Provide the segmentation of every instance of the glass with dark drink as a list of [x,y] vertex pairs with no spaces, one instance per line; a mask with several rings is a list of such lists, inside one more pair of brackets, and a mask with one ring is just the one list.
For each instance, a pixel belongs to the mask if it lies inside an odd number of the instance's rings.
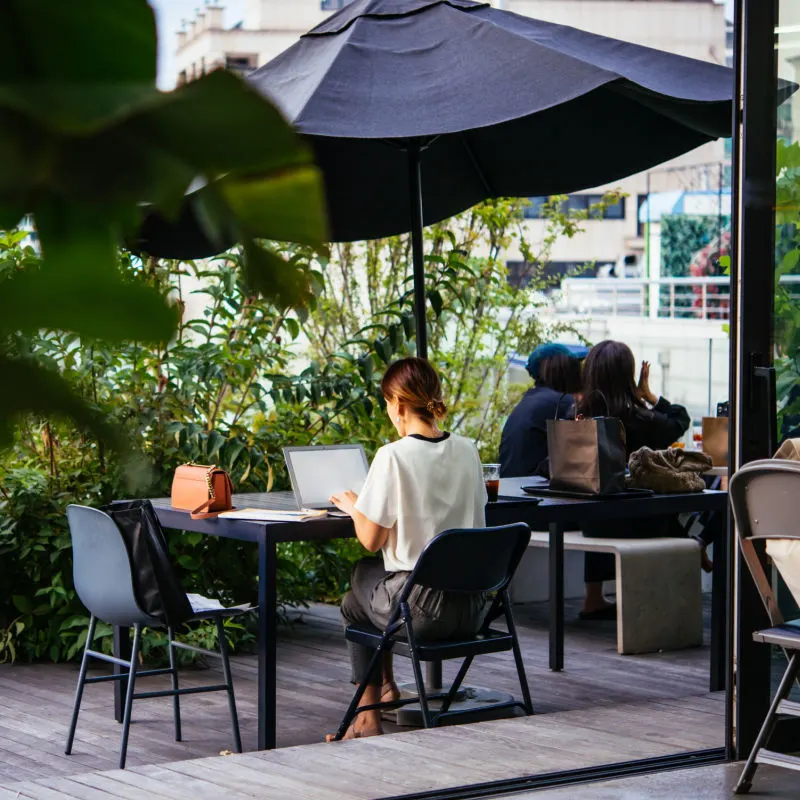
[[499,472],[500,468],[500,464],[483,464],[483,472],[485,484],[489,502],[495,502],[498,498],[500,478]]

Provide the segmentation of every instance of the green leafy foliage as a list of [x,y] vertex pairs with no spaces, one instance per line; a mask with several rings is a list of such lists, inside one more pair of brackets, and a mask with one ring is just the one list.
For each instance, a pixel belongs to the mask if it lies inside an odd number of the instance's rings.
[[[178,263],[116,253],[116,268],[123,283],[170,297],[178,322],[174,338],[153,344],[85,337],[76,332],[44,329],[8,337],[8,357],[40,364],[87,408],[108,422],[104,429],[77,427],[42,404],[12,431],[12,446],[0,459],[0,586],[0,659],[73,659],[84,642],[87,615],[74,593],[65,506],[72,502],[96,506],[120,497],[167,496],[175,467],[188,461],[219,464],[229,471],[238,492],[289,488],[281,450],[286,444],[362,442],[369,455],[395,436],[377,385],[388,362],[415,351],[408,238],[397,237],[382,241],[336,247],[328,257],[304,245],[269,245],[277,256],[287,261],[315,293],[296,308],[258,295],[243,276],[241,254],[234,252],[208,263]],[[507,358],[561,332],[544,326],[537,312],[551,286],[541,276],[557,236],[579,234],[582,220],[562,213],[558,197],[549,205],[541,244],[535,246],[525,238],[522,201],[492,201],[425,232],[431,357],[442,375],[451,412],[445,426],[476,439],[485,458],[495,460],[504,418],[526,387],[509,382]],[[169,541],[185,587],[232,603],[256,600],[256,551],[251,545],[189,533],[171,532]],[[354,539],[330,543],[289,543],[279,551],[278,593],[283,606],[301,606],[312,599],[337,600],[348,587],[350,565],[364,552]],[[23,232],[0,233],[0,278],[9,286],[44,267]],[[510,246],[517,246],[528,264],[522,282],[510,284],[503,257]],[[137,464],[121,457],[105,433],[135,444],[142,456]],[[247,647],[253,636],[242,620],[228,629],[237,647]],[[146,651],[157,657],[163,647],[163,632],[148,632]],[[203,625],[189,632],[197,643],[214,643],[214,631]],[[101,646],[110,647],[110,628],[101,627]]]
[[[662,216],[661,225],[661,262],[664,275],[671,277],[686,277],[690,275],[690,265],[697,252],[716,241],[728,227],[730,222],[729,217],[696,216],[680,214]],[[710,274],[722,274],[723,270],[718,260],[712,264]]]
[[[446,427],[474,439],[485,458],[496,461],[503,421],[527,386],[513,386],[508,379],[508,358],[515,353],[527,353],[540,342],[557,337],[565,328],[545,325],[537,312],[548,302],[545,294],[553,289],[553,282],[544,277],[552,248],[559,238],[580,235],[585,221],[619,200],[619,192],[610,192],[589,211],[567,210],[562,196],[553,196],[543,207],[544,226],[537,241],[531,241],[522,217],[526,200],[495,200],[486,202],[454,218],[425,229],[425,251],[429,357],[443,377],[446,404],[451,410]],[[416,353],[409,237],[403,236],[363,243],[337,245],[326,260],[308,256],[323,272],[324,286],[315,311],[302,326],[313,354],[320,360],[335,359],[349,364],[373,390],[374,399],[382,403],[376,386],[386,364],[399,357]],[[511,284],[505,262],[509,249],[517,249],[526,265],[516,281]],[[373,430],[364,430],[363,436],[386,435],[390,430],[382,419]]]
[[159,286],[127,280],[118,267],[118,245],[133,242],[145,215],[157,210],[168,219],[176,217],[188,189],[200,184],[190,199],[208,237],[223,249],[235,241],[242,244],[244,274],[252,288],[287,305],[309,302],[313,295],[305,276],[262,248],[258,240],[268,238],[321,246],[326,232],[321,181],[308,149],[272,105],[232,74],[219,70],[167,94],[156,90],[156,33],[153,11],[145,0],[85,0],[80,3],[55,3],[50,0],[8,0],[0,4],[0,146],[5,163],[0,175],[0,228],[11,228],[27,216],[35,227],[43,258],[41,266],[0,284],[0,382],[20,388],[13,403],[0,404],[0,426],[7,444],[10,421],[22,410],[62,411],[115,446],[99,418],[60,382],[27,363],[16,363],[6,340],[18,333],[32,334],[41,329],[65,331],[108,342],[136,341],[153,346],[167,342],[175,334],[179,315]]
[[[175,467],[188,461],[219,464],[229,471],[239,492],[289,488],[280,448],[288,442],[307,443],[349,435],[342,424],[367,422],[366,391],[356,370],[343,363],[311,364],[292,376],[297,357],[291,343],[300,336],[299,312],[264,300],[245,285],[237,254],[210,264],[144,261],[122,252],[117,267],[124,281],[174,297],[174,307],[181,312],[176,338],[162,344],[105,342],[58,330],[15,335],[9,343],[9,356],[17,363],[29,360],[63,385],[75,402],[105,421],[100,428],[77,428],[45,403],[34,404],[12,433],[12,446],[0,460],[0,583],[6,588],[0,599],[0,659],[72,659],[84,642],[86,615],[72,588],[70,540],[65,517],[65,506],[72,502],[96,506],[120,497],[167,496]],[[191,533],[172,535],[173,554],[186,588],[232,602],[255,601],[257,565],[255,547]],[[292,544],[281,549],[279,601],[298,606],[315,597],[338,598],[348,585],[350,563],[361,551],[349,541],[340,546]],[[23,231],[0,234],[0,277],[11,285],[28,271],[42,268]],[[138,463],[120,455],[125,447],[111,448],[113,437],[136,446],[141,455]],[[253,637],[239,622],[229,630],[240,646]],[[316,282],[320,277],[297,255],[295,267]],[[189,634],[201,642],[216,635],[203,625]],[[158,650],[163,637],[156,630],[148,634],[147,647]],[[106,646],[111,629],[99,631]]]
[[776,251],[774,316],[775,364],[777,376],[776,386],[778,402],[778,429],[781,437],[796,436],[800,421],[800,306],[793,285],[782,280],[787,276],[800,274],[800,230],[798,226],[798,209],[800,205],[800,143],[794,142],[788,144],[780,137],[777,142],[776,178]]

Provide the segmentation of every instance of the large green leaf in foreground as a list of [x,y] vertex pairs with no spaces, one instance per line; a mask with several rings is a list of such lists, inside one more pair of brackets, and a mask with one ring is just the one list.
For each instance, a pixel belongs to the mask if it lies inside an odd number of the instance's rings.
[[[176,216],[190,184],[199,180],[204,187],[195,194],[209,238],[243,243],[245,276],[252,287],[289,305],[302,304],[310,292],[302,273],[261,248],[256,240],[266,238],[319,246],[326,238],[322,184],[308,149],[271,104],[231,74],[219,71],[168,94],[156,90],[156,33],[153,13],[145,0],[4,0],[0,5],[0,148],[4,163],[0,175],[0,229],[13,227],[26,215],[33,216],[44,260],[41,269],[0,283],[0,357],[5,335],[51,327],[107,340],[166,341],[177,325],[177,315],[155,291],[124,283],[117,272],[116,249],[122,242],[134,240],[144,215],[156,210],[168,217]],[[37,391],[36,411],[63,411],[97,430],[96,416],[80,410],[49,376],[46,381],[28,364],[15,363],[0,358],[0,385],[18,385],[17,403],[0,407],[0,427],[13,414],[34,409],[32,399]]]

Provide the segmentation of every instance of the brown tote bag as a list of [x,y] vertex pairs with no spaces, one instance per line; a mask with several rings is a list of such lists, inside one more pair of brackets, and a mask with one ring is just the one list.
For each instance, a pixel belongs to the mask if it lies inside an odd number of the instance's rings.
[[713,467],[724,467],[728,465],[728,449],[729,419],[725,417],[702,417],[702,450],[712,458]]
[[619,418],[609,417],[547,420],[547,434],[551,489],[597,495],[611,494],[625,490],[625,473],[627,461],[624,426]]
[[232,509],[232,482],[227,472],[215,465],[206,466],[189,463],[178,467],[175,472],[171,493],[171,503],[173,508],[190,512],[193,519],[216,516],[220,512]]

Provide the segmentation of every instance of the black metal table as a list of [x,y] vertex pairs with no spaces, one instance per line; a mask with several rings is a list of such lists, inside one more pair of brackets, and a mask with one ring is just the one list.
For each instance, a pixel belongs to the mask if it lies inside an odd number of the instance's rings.
[[[718,511],[718,517],[726,517],[727,493],[715,491],[686,495],[656,495],[639,499],[611,500],[549,498],[539,503],[518,488],[537,479],[524,478],[503,480],[500,500],[487,505],[487,526],[523,521],[537,529],[549,531],[549,661],[551,670],[562,670],[564,665],[564,530],[582,527],[581,523],[703,511]],[[277,543],[295,541],[319,541],[354,537],[351,519],[331,517],[299,523],[271,523],[219,518],[192,520],[187,512],[172,509],[169,499],[154,499],[153,504],[163,528],[197,532],[254,543],[258,548],[258,749],[270,749],[276,747],[277,573]],[[725,688],[725,645],[726,561],[726,526],[722,526],[715,543],[715,569],[712,608],[711,667],[711,691]],[[293,501],[292,493],[233,495],[234,507],[290,508]],[[126,629],[118,629],[115,636],[115,654],[124,658],[129,641]],[[117,690],[119,702],[123,688],[121,680]],[[117,715],[121,720],[121,702],[117,703]]]
[[487,505],[487,524],[493,525],[524,521],[536,530],[549,530],[549,666],[555,672],[564,668],[564,530],[580,529],[584,524],[605,521],[621,521],[647,517],[711,511],[715,512],[710,523],[715,526],[710,649],[710,692],[726,689],[727,661],[727,606],[729,529],[727,523],[728,500],[726,491],[710,490],[696,493],[643,496],[639,498],[613,499],[546,498],[537,504],[530,504],[531,497],[522,492],[521,486],[545,481],[537,478],[514,478],[501,480],[501,497],[497,503]]

